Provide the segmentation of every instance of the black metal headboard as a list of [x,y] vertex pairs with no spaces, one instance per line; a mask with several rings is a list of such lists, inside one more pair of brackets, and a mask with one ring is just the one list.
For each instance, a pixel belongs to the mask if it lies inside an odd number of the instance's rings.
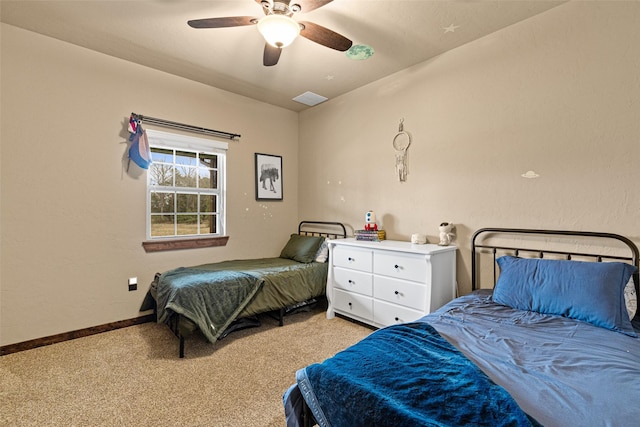
[[[567,259],[572,259],[572,257],[591,258],[598,262],[605,260],[614,260],[628,262],[640,268],[638,247],[628,238],[617,234],[598,232],[567,231],[555,230],[518,229],[508,228],[483,228],[476,231],[472,237],[471,260],[472,290],[478,289],[478,265],[477,258],[480,250],[490,250],[493,255],[493,285],[497,281],[496,258],[498,253],[519,256],[523,253],[528,254],[532,257],[542,258],[547,254],[557,256],[563,256]],[[522,248],[498,245],[485,244],[481,241],[483,237],[492,237],[522,235],[530,235],[571,237],[569,236],[616,240],[625,244],[631,253],[627,256],[619,256],[599,253],[595,250],[586,252],[543,249]],[[640,296],[640,278],[637,271],[633,276],[636,291],[636,295]]]
[[311,221],[301,221],[298,226],[298,234],[312,236],[322,236],[334,239],[341,238],[346,238],[347,234],[345,226],[341,223],[337,222]]

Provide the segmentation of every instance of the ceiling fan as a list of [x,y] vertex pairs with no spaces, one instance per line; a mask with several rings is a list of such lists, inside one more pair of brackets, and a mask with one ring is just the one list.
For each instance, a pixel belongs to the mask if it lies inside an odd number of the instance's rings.
[[263,65],[272,66],[277,64],[283,48],[289,45],[299,35],[319,44],[340,51],[347,51],[352,45],[352,41],[345,37],[323,26],[307,21],[297,21],[293,19],[293,14],[309,12],[329,3],[333,0],[254,0],[262,6],[265,16],[261,18],[246,16],[211,18],[192,20],[188,21],[188,25],[194,28],[218,28],[242,26],[257,25],[258,30],[266,40],[263,58]]

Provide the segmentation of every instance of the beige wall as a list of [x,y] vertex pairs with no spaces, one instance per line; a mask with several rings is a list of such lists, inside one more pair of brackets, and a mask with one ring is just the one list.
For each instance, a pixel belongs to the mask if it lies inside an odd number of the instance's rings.
[[[480,227],[553,228],[618,232],[640,243],[640,42],[640,2],[581,2],[566,4],[304,112],[300,114],[300,215],[325,219],[334,218],[361,229],[367,209],[375,210],[390,238],[408,240],[412,233],[426,233],[432,242],[438,242],[438,225],[445,220],[458,224],[458,282],[463,294],[470,289],[470,235]],[[414,139],[409,151],[409,181],[400,184],[395,174],[392,141],[401,118]],[[532,169],[541,176],[532,180],[520,175]]]
[[[437,225],[444,220],[458,224],[458,279],[462,292],[469,291],[469,236],[475,229],[487,226],[540,227],[611,231],[625,234],[640,244],[640,168],[640,54],[640,2],[583,2],[566,4],[453,51],[298,114],[7,26],[2,24],[1,104],[0,317],[0,346],[134,317],[154,272],[178,266],[234,258],[276,255],[299,219],[340,220],[360,229],[367,209],[374,209],[391,238],[404,239],[418,231],[437,241]],[[230,143],[228,187],[228,247],[145,254],[140,245],[145,236],[145,175],[125,172],[122,161],[126,151],[124,123],[130,111],[242,134],[241,142]],[[254,196],[253,156],[256,151],[284,156],[284,202],[257,203]],[[409,152],[409,181],[400,184],[395,175],[392,142],[401,118],[414,139]],[[137,275],[140,290],[128,293],[126,279]],[[541,175],[531,180],[519,176],[530,169]]]
[[[1,222],[0,345],[4,345],[135,317],[154,273],[175,267],[233,258],[277,256],[286,241],[287,234],[296,230],[298,214],[297,113],[288,111],[2,24],[1,105]],[[140,244],[145,238],[145,205],[146,175],[133,164],[128,175],[123,162],[127,146],[126,120],[131,112],[242,134],[240,142],[229,142],[227,191],[228,195],[227,225],[230,239],[227,247],[146,254]],[[255,202],[254,171],[254,152],[283,155],[284,202]],[[138,277],[138,292],[128,292],[127,278]]]

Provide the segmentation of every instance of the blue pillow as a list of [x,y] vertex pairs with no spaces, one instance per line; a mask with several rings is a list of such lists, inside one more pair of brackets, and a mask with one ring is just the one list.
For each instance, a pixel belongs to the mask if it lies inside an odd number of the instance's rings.
[[627,312],[624,297],[624,288],[632,274],[636,271],[636,267],[622,262],[588,262],[564,260],[530,259],[502,256],[497,261],[501,271],[493,293],[493,300],[497,303],[518,309],[563,316],[583,321],[634,337],[636,336]]

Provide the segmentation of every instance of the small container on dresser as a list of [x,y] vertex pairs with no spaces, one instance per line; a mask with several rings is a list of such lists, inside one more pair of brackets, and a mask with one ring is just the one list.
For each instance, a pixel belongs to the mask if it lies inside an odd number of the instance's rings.
[[382,327],[397,323],[413,321],[435,310],[456,297],[456,246],[441,246],[430,244],[418,245],[407,242],[387,240],[376,242],[360,241],[350,238],[329,241],[329,269],[326,293],[329,303],[326,317],[330,319],[337,313],[377,327]]

